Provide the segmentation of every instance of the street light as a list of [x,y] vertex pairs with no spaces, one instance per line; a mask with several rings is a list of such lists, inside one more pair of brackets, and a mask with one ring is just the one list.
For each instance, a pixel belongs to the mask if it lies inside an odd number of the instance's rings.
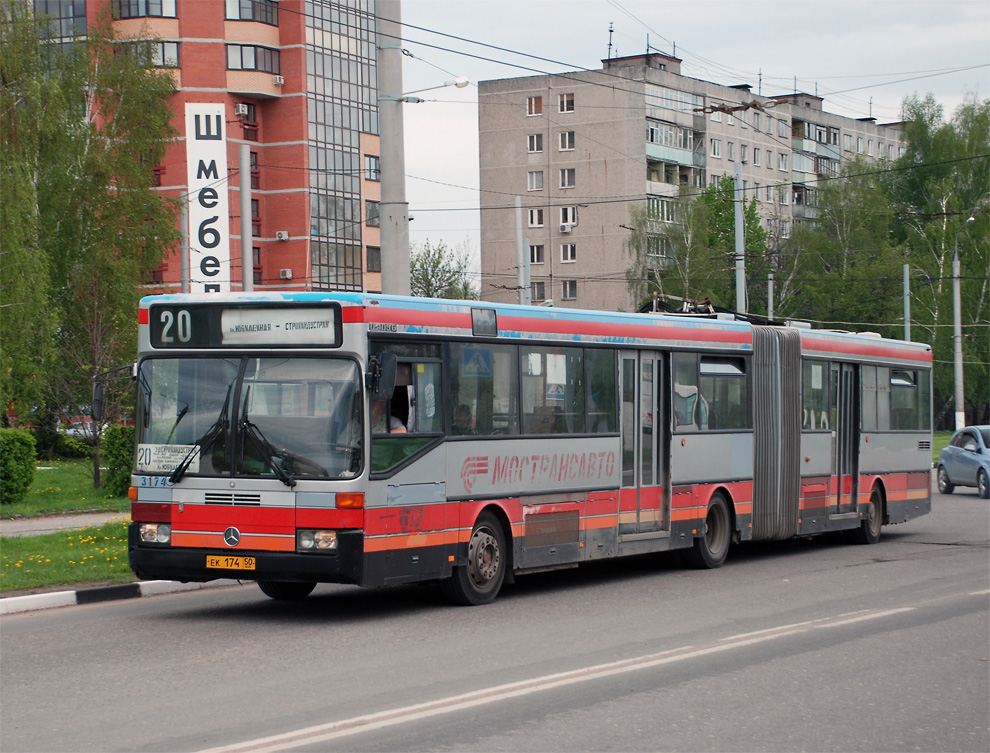
[[447,81],[441,85],[415,90],[405,93],[398,97],[380,96],[379,101],[403,102],[408,103],[421,103],[429,100],[409,95],[436,90],[448,87],[464,88],[470,83],[468,79],[464,77],[458,77],[458,78]]

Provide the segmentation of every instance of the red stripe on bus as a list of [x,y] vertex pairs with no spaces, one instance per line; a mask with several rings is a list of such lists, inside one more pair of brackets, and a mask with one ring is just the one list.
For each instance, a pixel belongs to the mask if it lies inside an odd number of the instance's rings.
[[145,325],[149,324],[150,320],[150,310],[145,308],[139,308],[138,317],[138,321],[139,325]]
[[807,337],[802,340],[802,350],[880,357],[918,361],[928,363],[932,362],[932,354],[929,350],[922,351],[915,348],[907,348],[855,342],[834,342]]

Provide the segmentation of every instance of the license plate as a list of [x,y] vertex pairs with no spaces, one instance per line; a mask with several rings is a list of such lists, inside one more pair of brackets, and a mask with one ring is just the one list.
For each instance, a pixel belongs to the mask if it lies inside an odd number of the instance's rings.
[[245,570],[254,570],[256,565],[255,557],[216,556],[210,556],[208,555],[206,559],[206,567],[212,569]]

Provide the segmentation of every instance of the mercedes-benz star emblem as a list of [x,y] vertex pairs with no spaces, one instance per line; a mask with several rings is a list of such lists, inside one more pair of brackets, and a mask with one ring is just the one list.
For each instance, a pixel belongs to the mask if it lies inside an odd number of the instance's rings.
[[224,533],[224,540],[227,545],[231,547],[237,546],[240,540],[240,531],[235,527],[228,527]]

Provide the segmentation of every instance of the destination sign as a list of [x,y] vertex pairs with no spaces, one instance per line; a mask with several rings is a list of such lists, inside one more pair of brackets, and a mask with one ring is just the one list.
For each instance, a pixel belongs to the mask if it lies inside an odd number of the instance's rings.
[[342,341],[340,307],[336,302],[306,306],[280,306],[249,304],[231,305],[202,304],[174,305],[169,304],[151,305],[149,313],[151,343],[154,348],[236,348],[339,347]]

